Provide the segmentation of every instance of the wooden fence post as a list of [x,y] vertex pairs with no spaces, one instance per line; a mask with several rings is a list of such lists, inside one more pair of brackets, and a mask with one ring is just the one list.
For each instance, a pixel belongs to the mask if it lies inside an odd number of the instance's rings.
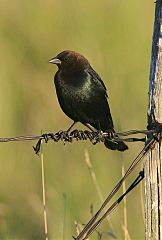
[[[147,155],[145,159],[145,164],[144,168],[145,172],[145,200],[144,198],[145,204],[145,240],[162,240],[162,149],[161,144],[157,142],[154,147]],[[162,123],[162,0],[157,0],[155,4],[156,4],[155,9],[155,13],[154,28],[152,46],[152,53],[150,71],[149,93],[148,116],[148,125],[150,125],[156,121]]]

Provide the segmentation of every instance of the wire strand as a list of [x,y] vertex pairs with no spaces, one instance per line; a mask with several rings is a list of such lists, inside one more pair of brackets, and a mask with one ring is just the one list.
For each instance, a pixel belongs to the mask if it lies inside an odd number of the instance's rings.
[[115,209],[127,194],[131,191],[143,180],[144,176],[145,175],[140,172],[139,175],[130,186],[117,200],[113,203],[103,215],[89,230],[86,235],[83,239],[84,240],[88,238],[95,230],[108,215]]

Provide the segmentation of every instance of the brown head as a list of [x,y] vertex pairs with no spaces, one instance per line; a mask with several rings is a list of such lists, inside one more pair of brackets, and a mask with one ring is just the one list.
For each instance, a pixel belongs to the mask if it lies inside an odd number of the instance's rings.
[[82,71],[83,70],[87,69],[90,65],[87,59],[82,55],[76,52],[68,50],[67,50],[60,53],[55,57],[50,60],[49,63],[56,64],[58,67],[63,73],[68,75],[71,74]]

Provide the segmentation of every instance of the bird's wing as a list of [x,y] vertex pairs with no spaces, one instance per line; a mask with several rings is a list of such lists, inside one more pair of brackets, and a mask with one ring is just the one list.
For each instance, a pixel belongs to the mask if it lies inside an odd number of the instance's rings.
[[99,86],[100,86],[101,90],[103,90],[105,94],[106,97],[108,97],[107,90],[105,85],[101,78],[97,73],[91,66],[90,68],[86,70],[91,76],[95,83]]

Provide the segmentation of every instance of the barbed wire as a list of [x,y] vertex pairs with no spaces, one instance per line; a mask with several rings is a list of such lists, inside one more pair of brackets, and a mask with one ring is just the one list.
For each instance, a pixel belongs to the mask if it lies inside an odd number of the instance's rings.
[[100,142],[104,142],[105,138],[109,138],[111,142],[116,142],[120,141],[131,142],[141,141],[144,142],[146,138],[140,138],[130,137],[126,138],[126,136],[128,136],[138,134],[142,134],[147,135],[156,133],[156,129],[150,130],[131,130],[124,132],[118,133],[114,133],[112,138],[112,132],[111,134],[106,132],[99,131],[79,130],[76,129],[70,132],[69,132],[61,130],[55,133],[47,133],[40,135],[29,135],[12,137],[8,137],[0,138],[0,143],[4,142],[21,141],[27,141],[38,140],[38,141],[35,147],[33,147],[36,154],[39,153],[42,140],[44,140],[46,144],[49,140],[51,140],[55,142],[61,141],[68,142],[73,142],[73,140],[77,140],[77,141],[81,140],[86,141],[84,140],[88,140],[93,143],[91,144],[96,144]]
[[[73,239],[77,240],[82,238],[82,240],[85,240],[89,238],[89,237],[96,229],[109,214],[118,206],[125,196],[135,188],[144,178],[144,168],[143,170],[139,172],[138,176],[136,178],[128,188],[114,203],[108,208],[100,219],[93,224],[92,225],[92,226],[88,228],[86,232],[85,232],[85,228],[83,228],[83,229],[80,233],[76,238],[73,235]],[[85,237],[84,235],[85,234]]]

